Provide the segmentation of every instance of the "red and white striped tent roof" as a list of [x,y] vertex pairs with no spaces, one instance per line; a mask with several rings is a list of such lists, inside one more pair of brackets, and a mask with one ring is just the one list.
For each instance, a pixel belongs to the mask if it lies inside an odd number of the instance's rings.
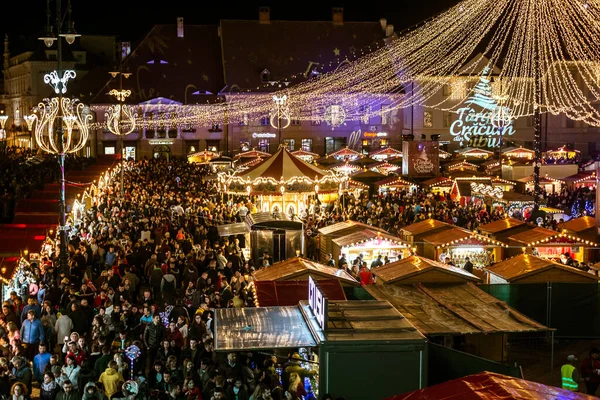
[[291,154],[287,148],[281,147],[275,154],[252,168],[236,176],[240,179],[251,182],[262,177],[263,179],[270,178],[278,181],[283,180],[285,183],[293,178],[300,178],[305,177],[312,180],[319,180],[329,174],[325,171],[302,160]]

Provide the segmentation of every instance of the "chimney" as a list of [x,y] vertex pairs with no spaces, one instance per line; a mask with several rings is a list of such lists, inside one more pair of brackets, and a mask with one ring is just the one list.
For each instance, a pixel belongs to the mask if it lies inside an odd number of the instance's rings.
[[335,25],[339,25],[339,26],[343,25],[343,7],[335,7],[332,9],[333,17],[333,24]]
[[182,17],[178,17],[177,20],[177,37],[179,38],[183,38],[184,36],[184,18]]
[[259,23],[262,24],[270,24],[270,8],[268,7],[260,7],[259,10]]
[[385,31],[386,37],[389,37],[393,36],[394,32],[394,25],[392,24],[386,26]]
[[387,19],[385,18],[381,18],[379,21],[383,31],[385,32],[386,31],[387,23]]

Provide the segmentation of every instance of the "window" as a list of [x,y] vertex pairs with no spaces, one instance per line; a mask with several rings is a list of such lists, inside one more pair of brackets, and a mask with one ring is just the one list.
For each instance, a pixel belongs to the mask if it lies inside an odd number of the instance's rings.
[[239,123],[240,126],[248,126],[248,114],[246,113],[245,112],[242,119]]
[[449,112],[448,111],[444,111],[443,114],[443,127],[450,127],[450,126],[452,123],[452,114]]
[[294,126],[299,126],[301,125],[301,121],[299,119],[293,118],[291,120],[291,125]]
[[115,147],[105,147],[104,150],[104,154],[107,155],[114,155],[115,153]]
[[431,112],[427,111],[424,111],[423,121],[423,125],[425,128],[429,128],[433,127],[432,115]]
[[259,139],[258,142],[258,150],[260,151],[269,153],[270,141],[269,139]]
[[246,141],[240,141],[240,151],[243,152],[249,151],[251,147],[250,146],[250,142]]
[[359,109],[360,117],[362,123],[365,124],[369,124],[370,120],[370,113],[371,109],[370,105],[361,105]]
[[294,151],[295,149],[295,139],[285,139],[285,140],[287,143],[287,147],[289,151]]
[[385,148],[389,147],[389,139],[381,139],[379,140],[380,142],[380,146],[381,148]]
[[318,108],[314,108],[312,111],[311,126],[317,126],[321,125],[321,113],[319,109]]
[[346,138],[344,137],[326,137],[325,140],[325,150],[326,154],[329,154],[334,152],[345,147],[346,145]]
[[313,144],[313,140],[311,139],[302,139],[301,142],[301,150],[309,152],[312,152]]
[[266,126],[270,125],[270,117],[268,116],[263,116],[260,121],[262,126]]

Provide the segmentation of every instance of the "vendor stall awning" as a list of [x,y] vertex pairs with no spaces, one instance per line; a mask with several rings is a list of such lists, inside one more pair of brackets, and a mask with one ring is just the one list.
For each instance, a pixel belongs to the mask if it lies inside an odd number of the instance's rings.
[[484,372],[453,380],[409,393],[397,395],[386,400],[429,400],[433,399],[462,400],[518,399],[537,400],[557,399],[572,400],[592,400],[598,397],[569,391],[568,390],[490,372]]
[[581,232],[591,228],[596,227],[596,219],[592,217],[588,216],[583,216],[569,221],[560,225],[559,227],[561,230],[565,229],[572,232]]
[[349,220],[342,222],[337,223],[319,229],[319,233],[323,235],[331,235],[334,237],[339,237],[356,231],[362,229],[366,229],[378,231],[385,232],[385,231],[379,228],[358,222]]
[[412,285],[372,285],[365,288],[378,300],[388,300],[415,326],[424,334],[432,336],[444,335],[483,334],[545,331],[549,329],[509,307],[503,302],[486,293],[471,283],[443,284],[416,283]]
[[254,279],[260,281],[280,281],[299,279],[304,279],[308,280],[308,275],[312,275],[316,279],[337,279],[346,284],[350,284],[357,287],[359,284],[346,270],[328,266],[306,259],[297,257],[276,263],[272,265],[258,270],[254,272]]
[[226,236],[242,234],[249,233],[250,229],[246,222],[241,222],[243,223],[238,223],[222,225],[217,225],[217,229],[219,236]]
[[553,269],[562,271],[561,275],[555,274],[555,280],[547,280],[558,282],[598,282],[598,277],[569,266],[549,260],[527,254],[522,254],[497,263],[485,269],[491,273],[498,276],[508,282],[514,282],[519,281],[537,274],[540,274]]
[[536,227],[527,231],[518,233],[511,236],[507,239],[521,243],[526,244],[534,243],[554,236],[560,233],[559,232],[540,227]]
[[472,236],[473,234],[472,232],[462,228],[456,227],[448,230],[423,237],[422,241],[430,243],[434,245],[440,245],[452,242],[457,241],[463,240]]
[[306,323],[298,306],[289,307],[228,308],[215,310],[215,350],[220,351],[231,351],[307,347],[315,347],[316,343]]
[[520,226],[527,224],[523,221],[512,218],[505,218],[479,226],[480,231],[493,234],[501,232]]
[[[309,285],[308,280],[295,280],[291,281],[255,281],[258,304],[262,307],[273,306],[293,306],[298,305],[299,301],[308,299]],[[328,300],[336,300],[345,301],[346,297],[342,286],[338,279],[318,279],[319,287]]]
[[407,281],[446,283],[451,282],[463,282],[470,281],[477,282],[481,279],[461,268],[441,263],[433,260],[418,256],[413,256],[381,266],[372,270],[373,274],[379,279],[387,284],[396,283]]
[[391,245],[401,247],[408,247],[408,245],[399,238],[391,235],[380,232],[374,231],[369,229],[366,229],[356,232],[334,239],[333,240],[334,243],[341,247],[354,246],[359,245],[368,241],[374,241],[379,240],[385,242],[387,242]]
[[401,228],[402,232],[406,235],[406,234],[416,236],[427,232],[431,230],[438,229],[446,227],[448,229],[454,228],[452,227],[454,226],[434,219],[428,219],[423,221],[412,224]]

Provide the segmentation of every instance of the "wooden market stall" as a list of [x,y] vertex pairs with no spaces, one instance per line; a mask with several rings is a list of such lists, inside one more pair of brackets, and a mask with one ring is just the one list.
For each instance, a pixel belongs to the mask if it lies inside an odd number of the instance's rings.
[[579,172],[573,175],[568,176],[563,179],[567,184],[576,188],[587,187],[591,188],[595,188],[597,183],[596,172],[594,171],[582,171],[584,172]]
[[463,148],[456,151],[457,158],[462,158],[483,159],[487,159],[494,156],[494,152],[487,150],[479,148]]
[[[286,306],[296,306],[302,300],[308,300],[309,284],[309,280],[292,280],[282,281],[273,280],[269,281],[254,281],[256,304],[257,307]],[[347,300],[343,287],[338,279],[318,279],[319,286],[326,297],[330,300],[339,301],[343,301]]]
[[399,150],[395,149],[391,147],[386,147],[381,149],[380,149],[370,152],[369,155],[372,158],[376,160],[381,161],[387,160],[392,158],[401,157],[403,156],[403,152]]
[[455,226],[431,218],[426,220],[411,224],[400,229],[400,237],[414,248],[416,254],[423,255],[423,243],[422,238],[429,235],[440,232],[449,230],[455,228]]
[[467,257],[475,268],[483,268],[505,257],[507,245],[503,243],[483,235],[477,234],[462,228],[455,227],[455,228],[425,236],[422,239],[424,243],[423,252],[423,256],[439,261],[443,261],[448,258],[457,266],[464,266]]
[[[349,220],[337,223],[318,229],[320,245],[320,258],[321,262],[325,262],[327,254],[333,254],[335,245],[333,242],[334,239],[339,238],[358,232],[365,230],[370,230],[372,231],[386,233],[383,229],[377,228],[369,225],[354,221]],[[337,258],[333,260],[337,263]]]
[[580,161],[581,155],[580,151],[573,149],[568,148],[566,145],[564,145],[555,150],[551,150],[546,152],[544,158],[547,163],[563,163],[570,162],[575,163]]
[[509,243],[508,238],[513,235],[533,229],[535,226],[527,223],[524,221],[508,217],[491,222],[487,224],[481,225],[478,228],[479,232],[483,235],[503,243]]
[[570,266],[528,254],[522,254],[517,256],[510,258],[486,268],[487,276],[487,283],[493,284],[538,283],[560,282],[571,283],[587,283],[598,282],[598,276],[593,275]]
[[389,175],[395,173],[401,172],[401,166],[387,162],[388,161],[383,161],[368,166],[369,169],[383,174],[385,175]]
[[254,281],[273,281],[308,280],[311,275],[315,280],[325,279],[335,279],[339,281],[343,287],[357,287],[361,284],[353,278],[347,271],[334,267],[330,267],[304,258],[297,257],[278,262],[273,265],[256,270],[253,274]]
[[479,165],[469,162],[465,160],[455,160],[442,164],[442,168],[446,173],[451,174],[458,171],[479,171]]
[[388,257],[389,261],[394,261],[408,257],[411,253],[410,245],[399,238],[383,232],[370,229],[362,229],[362,230],[347,234],[332,240],[333,244],[332,248],[333,260],[338,260],[342,254],[345,254],[349,264],[360,255],[363,261],[367,262],[368,267],[380,254],[383,258]]
[[580,238],[592,242],[598,242],[598,230],[597,223],[595,218],[590,216],[583,216],[578,218],[572,219],[564,223],[559,225],[559,229],[565,233],[575,235]]
[[416,190],[416,184],[400,177],[392,176],[378,181],[374,184],[377,190],[381,194],[386,192],[403,191],[411,192]]
[[576,235],[559,232],[540,227],[535,228],[519,233],[514,234],[508,237],[508,243],[510,247],[509,255],[512,256],[523,252],[523,247],[528,253],[530,252],[542,258],[555,260],[559,260],[562,254],[569,253],[572,258],[579,262],[587,262],[590,258],[590,252],[593,247],[596,247],[596,243],[585,240]]
[[427,191],[432,193],[441,194],[446,194],[450,192],[454,183],[454,182],[451,178],[440,176],[439,176],[423,181],[420,185]]
[[[561,193],[562,188],[565,184],[565,181],[558,179],[553,178],[546,175],[539,178],[539,183],[541,187],[547,194],[556,193]],[[518,179],[517,182],[521,184],[523,190],[533,192],[535,187],[535,175],[531,175]]]
[[253,148],[253,149],[243,152],[239,153],[234,156],[234,161],[238,161],[241,159],[254,159],[260,157],[264,159],[270,157],[271,155],[270,153],[264,152]]
[[376,285],[382,285],[399,284],[403,285],[417,283],[451,283],[480,282],[481,279],[463,269],[420,256],[411,256],[411,257],[387,264],[372,270],[376,278]]
[[328,169],[340,174],[346,175],[346,176],[363,170],[360,166],[352,164],[347,161],[343,161],[332,165],[328,167]]
[[488,196],[493,208],[501,211],[505,213],[510,217],[527,220],[531,214],[534,206],[534,197],[512,191],[504,191],[500,197],[496,196]]
[[315,153],[303,150],[295,150],[297,151],[292,151],[291,154],[297,157],[306,162],[311,163],[320,157],[317,153]]
[[518,147],[514,147],[506,148],[502,153],[502,157],[509,159],[523,159],[532,160],[535,155],[535,151],[530,149],[524,148],[522,146]]
[[346,146],[345,148],[342,148],[327,155],[327,157],[330,157],[335,159],[338,161],[350,161],[355,160],[363,156],[361,153]]

